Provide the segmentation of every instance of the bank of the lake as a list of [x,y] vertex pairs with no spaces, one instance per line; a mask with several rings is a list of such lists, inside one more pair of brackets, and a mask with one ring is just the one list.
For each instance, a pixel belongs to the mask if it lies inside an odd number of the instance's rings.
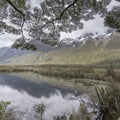
[[[61,79],[65,80],[69,80],[75,83],[83,82],[87,80],[93,80],[93,81],[94,84],[96,80],[96,83],[100,82],[101,83],[102,81],[105,82],[107,81],[108,82],[112,80],[111,73],[112,72],[114,71],[118,76],[120,73],[120,69],[117,68],[117,69],[110,67],[106,68],[100,67],[91,67],[87,66],[73,65],[40,65],[36,66],[32,65],[27,65],[29,66],[0,66],[0,72],[24,72],[26,71],[33,72],[43,75],[51,77],[55,77],[59,79],[57,80]],[[92,84],[92,81],[90,81],[91,82]]]
[[[105,68],[89,67],[77,65],[42,65],[34,66],[28,65],[30,66],[0,66],[0,72],[3,73],[17,73],[17,75],[22,73],[20,76],[23,76],[24,74],[23,74],[25,72],[25,75],[26,77],[26,72],[31,72],[36,73],[39,75],[47,76],[52,79],[50,80],[52,84],[57,83],[60,85],[61,84],[67,86],[65,87],[75,88],[79,89],[85,93],[89,94],[90,95],[95,93],[95,87],[106,87],[113,79],[113,78],[110,72],[113,71],[118,75],[120,73],[120,69]],[[35,81],[35,79],[30,79],[33,77],[29,77],[29,80]],[[56,80],[54,81],[53,81],[54,79]],[[57,82],[54,82],[56,81],[57,79]]]

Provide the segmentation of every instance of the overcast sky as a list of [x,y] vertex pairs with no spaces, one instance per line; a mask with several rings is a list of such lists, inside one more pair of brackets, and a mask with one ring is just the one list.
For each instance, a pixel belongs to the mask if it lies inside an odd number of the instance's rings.
[[0,34],[0,47],[6,47],[11,46],[14,42],[14,41],[20,37],[20,35],[15,35],[7,33],[3,33],[5,34]]

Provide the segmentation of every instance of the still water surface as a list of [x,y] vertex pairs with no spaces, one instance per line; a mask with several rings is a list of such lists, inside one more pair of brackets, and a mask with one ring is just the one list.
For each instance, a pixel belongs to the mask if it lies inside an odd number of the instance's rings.
[[61,83],[61,82],[55,79],[47,77],[44,77],[40,75],[34,73],[28,72],[24,73],[0,73],[0,102],[1,100],[6,101],[10,101],[11,103],[9,107],[9,108],[13,108],[16,112],[16,116],[21,120],[35,120],[34,106],[40,104],[44,104],[46,107],[44,114],[44,116],[43,114],[45,120],[52,120],[54,116],[60,116],[64,114],[70,114],[73,110],[77,111],[79,109],[80,101],[85,98],[79,97],[77,97],[81,94],[80,91],[74,89],[70,87],[64,87],[66,86],[64,82]]

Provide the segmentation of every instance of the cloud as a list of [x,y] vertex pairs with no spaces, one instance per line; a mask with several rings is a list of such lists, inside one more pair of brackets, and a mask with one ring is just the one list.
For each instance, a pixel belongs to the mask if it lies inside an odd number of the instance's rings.
[[16,39],[20,38],[20,35],[15,35],[8,33],[3,33],[5,34],[0,34],[0,47],[7,47],[12,45]]
[[95,37],[96,33],[98,34],[96,35],[102,35],[106,34],[106,33],[108,29],[108,27],[105,27],[104,24],[104,18],[103,18],[99,16],[101,15],[97,14],[95,16],[94,14],[94,19],[86,21],[82,20],[81,21],[83,24],[83,29],[79,29],[72,32],[71,33],[61,32],[61,40],[65,38],[67,38],[76,39],[76,38],[81,36],[85,34],[86,33],[93,33]]

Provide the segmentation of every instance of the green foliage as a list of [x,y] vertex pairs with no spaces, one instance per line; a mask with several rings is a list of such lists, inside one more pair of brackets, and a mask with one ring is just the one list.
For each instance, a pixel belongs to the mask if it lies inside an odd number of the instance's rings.
[[55,115],[54,120],[67,120],[67,119],[66,115],[62,115],[64,116],[56,116]]
[[35,115],[35,117],[41,119],[39,120],[43,120],[43,116],[46,106],[44,104],[41,104],[34,106],[35,112],[36,112]]
[[18,7],[23,8],[21,7],[25,7],[25,0],[18,0]]
[[86,105],[81,103],[80,106],[78,113],[73,112],[70,116],[69,120],[92,120],[92,119],[89,113],[88,112]]
[[76,67],[72,66],[74,67],[64,66],[57,66],[57,65],[53,67],[52,66],[50,67],[45,66],[47,67],[41,67],[43,66],[39,67],[38,71],[35,71],[43,75],[52,76],[50,77],[54,76],[52,77],[63,78],[69,78],[67,79],[74,78],[85,78],[94,79],[96,75],[96,72],[95,74],[94,69],[90,68],[82,68]]
[[[87,108],[85,104],[81,103],[78,111],[76,112],[73,110],[72,114],[69,115],[69,120],[92,120],[91,116],[88,112]],[[36,111],[35,117],[39,119],[40,120],[44,120],[43,117],[44,111],[45,113],[46,106],[44,104],[40,104],[35,106],[34,105],[35,113]],[[54,116],[54,118],[52,119],[57,120],[68,120],[68,116],[65,114],[61,115],[63,116]]]
[[113,28],[120,29],[120,7],[116,7],[111,11],[109,12],[105,19],[105,24],[110,27]]
[[8,1],[3,0],[5,1],[1,0],[0,3],[0,8],[6,7],[5,6],[7,2]]
[[25,2],[27,1],[23,0],[12,0],[13,4],[18,8],[21,9],[25,7]]
[[98,104],[99,113],[97,119],[98,120],[118,120],[118,119],[120,116],[120,91],[119,80],[115,78],[118,78],[117,76],[115,77],[115,73],[111,72],[110,74],[113,76],[114,80],[114,82],[113,82],[106,88],[96,88],[96,92],[99,105]]
[[81,104],[80,107],[80,113],[81,113],[79,117],[82,119],[80,120],[91,120],[91,117],[89,113],[88,112],[87,107],[83,104]]
[[23,50],[31,50],[35,51],[37,49],[35,45],[34,44],[30,44],[28,41],[26,44],[25,39],[24,37],[24,39],[22,38],[19,39],[18,38],[12,46],[12,48],[14,48],[19,49],[19,48]]
[[3,119],[6,113],[6,109],[7,107],[10,103],[11,102],[6,102],[0,101],[0,120],[5,120]]

